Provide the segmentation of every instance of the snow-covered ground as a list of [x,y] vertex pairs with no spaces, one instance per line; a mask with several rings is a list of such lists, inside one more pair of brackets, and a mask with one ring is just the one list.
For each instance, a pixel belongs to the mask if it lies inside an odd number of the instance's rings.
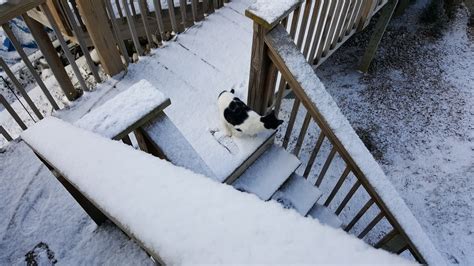
[[440,38],[433,37],[429,26],[418,23],[419,10],[424,6],[424,0],[409,8],[406,14],[393,20],[386,33],[369,74],[363,75],[354,71],[369,36],[370,30],[354,37],[316,71],[344,113],[414,213],[432,240],[449,262],[470,265],[474,264],[474,78],[474,43],[467,33],[469,16],[466,10],[459,10]]
[[[369,75],[361,75],[354,70],[369,36],[367,31],[355,36],[316,71],[326,87],[407,203],[436,246],[449,262],[470,265],[474,264],[474,216],[474,165],[473,128],[474,54],[473,41],[466,34],[468,17],[465,10],[461,10],[441,38],[434,38],[426,27],[417,22],[417,13],[424,0],[405,15],[394,20],[389,27]],[[7,195],[0,205],[0,264],[17,264],[37,254],[39,261],[58,259],[59,263],[70,264],[80,260],[87,264],[151,264],[144,252],[112,225],[96,228],[93,223],[49,172],[24,144],[15,142],[0,150],[0,195]],[[289,112],[292,101],[286,101],[282,115]],[[308,153],[313,146],[306,145],[301,153]],[[58,89],[56,96],[67,104]],[[51,112],[50,106],[44,105],[44,112]],[[110,79],[107,84],[115,84],[116,80]],[[312,137],[318,137],[313,129]],[[39,102],[45,103],[44,97]]]

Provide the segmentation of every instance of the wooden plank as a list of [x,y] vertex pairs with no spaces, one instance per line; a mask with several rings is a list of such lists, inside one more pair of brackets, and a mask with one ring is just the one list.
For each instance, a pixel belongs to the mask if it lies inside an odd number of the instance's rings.
[[68,46],[56,22],[52,16],[49,8],[46,4],[42,4],[41,9],[47,18],[51,25],[56,36],[59,41],[62,48],[63,52],[67,59],[79,83],[82,90],[84,91],[88,90],[87,86],[83,77],[77,65],[74,57],[70,51]]
[[86,24],[88,34],[91,38],[93,44],[101,61],[104,71],[111,76],[115,75],[124,70],[124,66],[122,63],[119,52],[117,51],[115,39],[110,29],[107,14],[100,1],[90,0],[75,0],[84,19],[84,23]]
[[66,18],[62,11],[62,7],[60,1],[61,0],[46,0],[45,4],[47,5],[50,11],[52,17],[56,23],[60,32],[67,36],[71,36],[73,35],[71,27],[69,22]]
[[[99,83],[101,82],[101,79],[99,75],[98,70],[96,66],[92,60],[90,53],[84,39],[85,33],[82,28],[76,24],[76,18],[70,8],[67,0],[62,0],[63,5],[62,5],[65,12],[67,18],[69,19],[73,35],[74,34],[75,35],[78,42],[80,46],[89,68],[89,69],[93,75],[96,82]],[[110,5],[110,1],[105,1],[108,2]]]
[[4,127],[0,125],[0,134],[3,135],[4,138],[8,141],[12,141],[13,139],[10,134],[6,131]]
[[373,33],[362,59],[358,69],[365,74],[368,71],[370,64],[375,56],[375,54],[385,31],[397,6],[398,0],[390,0],[383,10],[376,24],[374,33]]
[[16,78],[15,76],[8,66],[1,57],[0,60],[0,65],[1,67],[7,75],[17,89],[21,94],[27,103],[39,119],[43,119],[43,115],[41,113],[37,108],[35,104],[29,96],[25,89],[24,88]]
[[20,127],[21,129],[26,130],[27,128],[27,127],[21,119],[8,102],[1,93],[0,95],[0,104],[2,104],[7,111],[13,118]]
[[117,20],[116,20],[112,5],[111,5],[110,1],[105,1],[105,6],[106,10],[109,15],[112,27],[118,46],[127,66],[130,64],[130,58],[127,50],[120,31],[117,24]]
[[132,17],[131,12],[126,0],[122,0],[122,4],[125,11],[125,13],[130,34],[131,34],[132,38],[135,48],[136,52],[140,55],[144,55],[144,51],[140,44],[136,29],[134,17]]
[[49,102],[52,106],[54,110],[59,110],[59,107],[47,88],[41,79],[41,78],[34,68],[28,57],[24,51],[21,45],[16,37],[12,31],[9,25],[3,23],[2,27],[7,36],[10,40],[24,63],[27,67],[40,88],[45,95]]
[[348,165],[347,167],[347,164],[345,169],[338,180],[335,186],[326,200],[324,204],[324,206],[328,207],[341,187],[344,182],[351,171]]

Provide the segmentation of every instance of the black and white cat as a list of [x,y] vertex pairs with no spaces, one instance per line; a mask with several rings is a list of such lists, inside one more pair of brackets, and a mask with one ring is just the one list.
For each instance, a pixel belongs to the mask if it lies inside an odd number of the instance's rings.
[[284,121],[277,119],[273,111],[265,116],[261,116],[251,109],[243,102],[239,98],[234,95],[234,90],[226,91],[221,92],[218,98],[218,106],[223,129],[228,136],[234,135],[238,137],[246,135],[253,136],[265,130],[275,130]]

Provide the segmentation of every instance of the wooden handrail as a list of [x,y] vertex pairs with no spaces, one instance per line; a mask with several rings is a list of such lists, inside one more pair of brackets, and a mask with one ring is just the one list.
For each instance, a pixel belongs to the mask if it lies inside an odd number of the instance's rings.
[[383,172],[378,164],[362,142],[316,75],[283,26],[277,26],[265,35],[264,40],[270,60],[277,68],[294,93],[297,98],[309,113],[355,176],[360,184],[374,201],[381,213],[373,221],[371,228],[384,216],[389,222],[400,234],[407,243],[412,254],[420,263],[437,264],[443,263],[443,259],[430,240],[423,231],[420,225]]
[[280,0],[276,1],[272,0],[259,0],[253,4],[245,11],[245,15],[250,18],[256,23],[264,27],[265,29],[270,30],[278,24],[292,12],[298,7],[299,7],[304,0]]

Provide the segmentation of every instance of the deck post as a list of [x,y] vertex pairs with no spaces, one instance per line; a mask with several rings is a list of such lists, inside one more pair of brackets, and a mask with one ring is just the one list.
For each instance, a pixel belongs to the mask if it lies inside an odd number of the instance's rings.
[[375,30],[371,38],[364,54],[362,58],[361,63],[358,70],[364,73],[367,73],[370,65],[374,57],[381,40],[385,31],[398,4],[398,0],[390,0],[384,8],[375,27]]
[[266,110],[266,104],[263,104],[267,94],[264,90],[267,77],[271,64],[271,61],[267,52],[268,49],[263,38],[269,30],[254,21],[253,28],[253,39],[252,46],[248,92],[248,97],[247,102],[248,106],[259,114],[263,115]]
[[50,39],[47,33],[46,33],[42,24],[30,18],[26,13],[22,15],[23,19],[30,30],[30,31],[49,66],[62,90],[69,101],[73,101],[80,95],[72,83],[70,78],[65,70],[64,66],[61,60],[58,56],[56,50],[52,44]]
[[116,46],[116,41],[112,32],[110,29],[107,13],[103,5],[103,1],[91,0],[75,0],[80,11],[83,20],[87,28],[88,33],[97,52],[104,71],[111,76],[118,74],[125,69]]

